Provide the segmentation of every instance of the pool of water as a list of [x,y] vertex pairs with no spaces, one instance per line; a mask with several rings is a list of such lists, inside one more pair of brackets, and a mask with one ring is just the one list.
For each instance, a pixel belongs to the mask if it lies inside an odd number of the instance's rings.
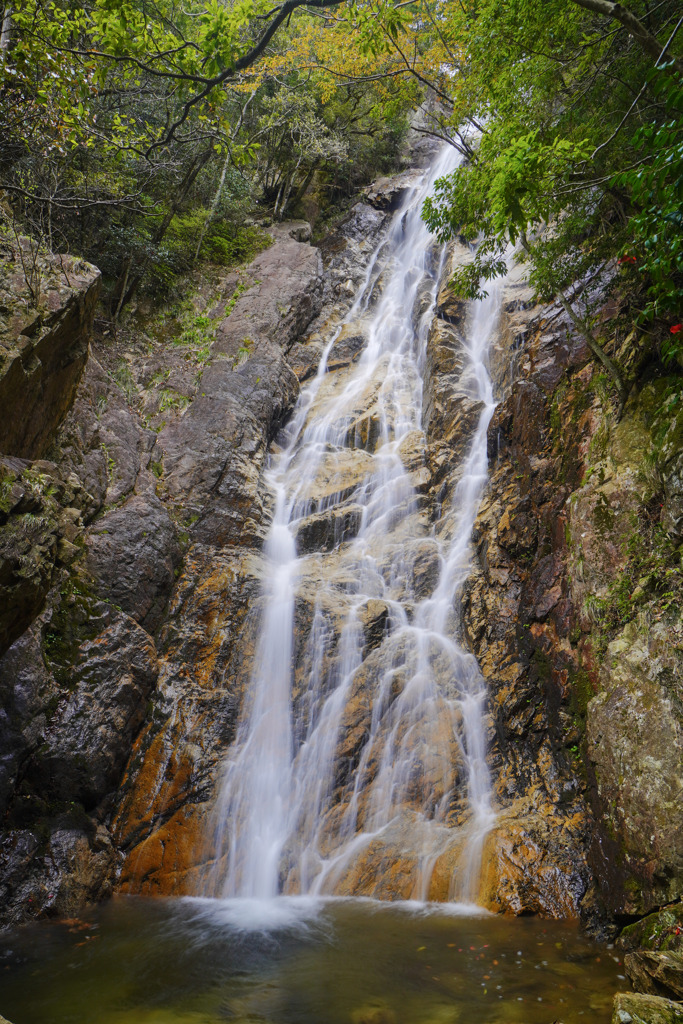
[[0,1011],[14,1024],[325,1024],[539,1024],[610,1021],[613,992],[627,987],[616,950],[589,942],[574,925],[528,918],[508,919],[463,908],[341,900],[280,899],[266,904],[239,900],[153,900],[120,898],[76,919],[36,923],[0,935]]

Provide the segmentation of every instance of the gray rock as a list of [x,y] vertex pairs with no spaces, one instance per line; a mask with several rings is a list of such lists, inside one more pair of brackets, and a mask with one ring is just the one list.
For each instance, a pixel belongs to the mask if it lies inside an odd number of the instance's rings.
[[614,913],[643,914],[678,897],[683,869],[683,727],[676,712],[674,688],[682,677],[681,653],[668,643],[664,624],[650,623],[644,612],[638,615],[607,648],[602,692],[588,704],[586,739],[588,756],[596,778],[598,799],[606,832],[619,844],[620,856],[604,868],[602,880]]
[[276,241],[280,241],[289,238],[301,243],[305,243],[310,241],[312,231],[310,222],[303,220],[290,220],[274,223],[269,227],[268,233],[272,235]]
[[11,311],[0,329],[0,403],[3,413],[0,429],[0,453],[27,458],[38,458],[46,451],[60,423],[71,406],[87,358],[94,308],[99,293],[100,273],[94,266],[68,256],[37,257],[41,278],[40,297],[37,310],[30,300],[21,262],[18,257],[0,262],[0,303]]
[[301,553],[312,551],[329,551],[339,544],[356,536],[360,527],[363,513],[363,508],[353,503],[334,507],[324,512],[314,514],[302,520],[298,525],[296,535],[297,551]]
[[420,180],[422,175],[414,170],[410,170],[391,177],[383,177],[376,180],[365,192],[368,202],[379,210],[393,210],[397,208],[404,197]]
[[25,768],[25,777],[42,793],[54,799],[66,801],[79,800],[86,809],[91,809],[118,784],[134,738],[144,720],[148,699],[156,681],[158,670],[156,653],[152,639],[132,619],[120,612],[106,612],[103,617],[104,628],[80,644],[68,682],[68,692],[64,694],[44,731],[42,744],[29,760]]
[[153,632],[161,622],[162,613],[174,581],[174,572],[180,561],[181,554],[173,524],[166,510],[158,498],[149,494],[131,497],[124,505],[109,512],[90,527],[87,542],[87,565],[97,582],[98,593],[107,600],[123,609],[149,632]]
[[636,991],[679,1000],[683,999],[683,952],[641,950],[626,954],[624,961],[625,971]]
[[107,829],[82,815],[79,825],[67,817],[51,826],[44,823],[41,830],[47,837],[26,829],[16,830],[4,840],[0,849],[0,900],[3,910],[3,919],[9,923],[18,923],[32,916],[43,915],[71,916],[87,905],[111,894],[112,880],[116,865],[116,855]]

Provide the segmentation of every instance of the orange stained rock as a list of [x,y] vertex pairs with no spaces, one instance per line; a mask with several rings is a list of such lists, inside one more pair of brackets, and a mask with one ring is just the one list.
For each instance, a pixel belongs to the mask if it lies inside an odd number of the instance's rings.
[[130,851],[123,864],[119,888],[120,892],[130,894],[165,895],[181,895],[200,891],[200,878],[203,865],[200,859],[204,853],[202,834],[204,818],[203,807],[195,805],[182,808],[158,829]]
[[[142,826],[146,832],[152,827],[155,818],[169,808],[180,804],[189,788],[194,762],[187,747],[181,742],[186,734],[186,725],[174,716],[154,739],[144,754],[141,764],[137,767],[134,784],[126,790],[127,777],[122,788],[127,792],[114,825],[120,841],[125,844]],[[135,765],[144,741],[140,736],[134,749],[131,764]]]
[[530,833],[530,829],[539,828],[532,820],[526,828],[524,822],[507,820],[490,833],[484,847],[480,893],[480,902],[491,911],[515,914],[533,913],[548,917],[572,919],[578,917],[578,905],[573,890],[575,886],[576,865],[564,852],[565,838],[560,848],[559,835],[553,843],[553,836],[546,833],[541,840],[536,840]]

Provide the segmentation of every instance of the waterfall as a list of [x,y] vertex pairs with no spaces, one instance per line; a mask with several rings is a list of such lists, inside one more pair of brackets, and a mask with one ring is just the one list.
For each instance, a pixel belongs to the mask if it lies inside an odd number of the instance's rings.
[[[419,469],[424,464],[423,377],[437,294],[447,258],[421,221],[421,208],[436,179],[452,170],[460,158],[447,146],[421,181],[405,198],[371,260],[348,315],[327,343],[316,378],[303,390],[292,418],[279,438],[266,473],[275,508],[264,552],[268,567],[254,667],[234,741],[229,752],[216,809],[214,868],[206,888],[210,895],[267,899],[281,893],[364,894],[427,899],[435,863],[458,834],[460,847],[449,896],[465,901],[475,899],[483,840],[494,819],[486,758],[484,685],[478,666],[459,638],[458,597],[469,572],[472,528],[487,475],[486,433],[494,405],[486,361],[500,306],[497,291],[471,306],[463,352],[462,386],[478,417],[456,486],[435,516],[420,486]],[[366,338],[361,356],[345,370],[328,373],[328,362],[340,339],[356,330]],[[392,857],[400,862],[398,887],[380,878]]]

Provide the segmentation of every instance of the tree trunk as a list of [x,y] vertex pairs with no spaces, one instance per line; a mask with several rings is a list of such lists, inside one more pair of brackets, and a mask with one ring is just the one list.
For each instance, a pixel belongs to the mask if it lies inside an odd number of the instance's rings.
[[[153,234],[149,242],[152,247],[160,243],[179,208],[188,193],[198,174],[208,162],[214,152],[212,148],[205,151],[194,159],[179,186],[171,202],[170,208]],[[123,308],[130,302],[146,271],[151,261],[151,254],[141,260],[132,276],[129,272],[132,264],[129,260],[118,281],[116,293],[119,297],[116,307],[115,320]]]
[[10,49],[11,41],[12,11],[12,6],[5,7],[0,30],[0,63],[4,64]]
[[293,197],[290,201],[292,208],[295,208],[305,193],[320,162],[320,158],[316,156],[316,158],[306,174],[301,184],[296,191]]
[[195,261],[199,258],[200,249],[209,227],[214,217],[219,204],[230,160],[230,152],[227,150],[218,187],[213,200],[209,213],[202,226],[195,254]]
[[585,340],[593,355],[597,357],[609,374],[617,389],[619,400],[619,406],[618,417],[620,417],[624,407],[628,393],[620,372],[616,365],[610,358],[596,339],[586,323],[577,315],[572,306],[562,291],[558,288],[557,297],[576,328]]

